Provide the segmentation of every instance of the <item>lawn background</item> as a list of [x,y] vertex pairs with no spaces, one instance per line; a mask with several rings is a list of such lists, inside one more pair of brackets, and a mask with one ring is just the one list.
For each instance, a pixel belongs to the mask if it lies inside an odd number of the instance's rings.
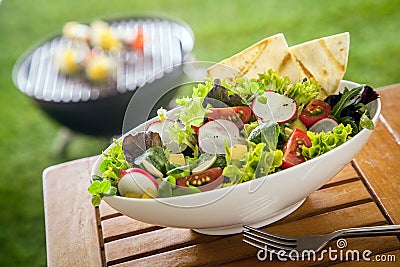
[[351,44],[348,68],[345,79],[369,84],[375,88],[394,83],[400,82],[400,0],[359,0],[313,1],[309,0],[229,1],[204,0],[198,1],[158,0],[135,1],[129,0],[3,0],[0,6],[0,264],[4,266],[46,266],[46,260],[43,203],[41,174],[44,168],[57,163],[97,154],[107,145],[107,140],[80,135],[76,136],[68,150],[66,157],[60,158],[52,156],[52,147],[59,125],[50,120],[26,97],[17,90],[12,81],[11,74],[14,63],[23,52],[34,44],[59,31],[65,23],[72,20],[81,21],[90,21],[95,19],[140,14],[168,15],[185,21],[192,27],[196,40],[193,53],[198,60],[211,61],[219,61],[268,36],[281,32],[285,33],[289,46],[316,38],[346,31],[351,33]]

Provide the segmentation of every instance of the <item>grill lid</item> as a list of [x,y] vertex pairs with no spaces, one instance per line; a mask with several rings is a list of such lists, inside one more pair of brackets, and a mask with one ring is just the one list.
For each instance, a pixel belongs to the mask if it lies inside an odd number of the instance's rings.
[[120,36],[135,36],[141,26],[144,36],[148,37],[148,41],[144,42],[143,55],[131,50],[123,50],[114,55],[117,60],[116,75],[115,79],[100,83],[92,83],[79,76],[66,76],[60,73],[54,59],[55,52],[61,48],[72,48],[73,41],[59,35],[39,45],[26,55],[21,57],[15,66],[13,74],[14,83],[23,93],[35,99],[52,102],[84,102],[132,91],[144,85],[162,77],[173,70],[174,66],[181,64],[192,50],[194,43],[194,35],[190,28],[182,23],[165,19],[147,18],[114,20],[108,23],[116,30]]

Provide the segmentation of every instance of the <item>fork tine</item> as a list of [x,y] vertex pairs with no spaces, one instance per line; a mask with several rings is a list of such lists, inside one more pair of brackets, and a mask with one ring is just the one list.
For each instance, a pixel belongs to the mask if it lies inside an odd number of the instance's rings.
[[283,257],[287,257],[291,251],[269,246],[268,246],[264,244],[262,245],[257,243],[250,240],[243,239],[243,242],[256,248],[260,251],[263,251],[264,253],[277,254],[278,254]]
[[278,240],[261,235],[260,234],[249,231],[246,231],[242,234],[245,236],[251,236],[257,238],[261,241],[265,242],[271,245],[276,245],[284,247],[288,247],[292,249],[294,249],[296,246],[296,242],[290,242]]
[[261,250],[265,250],[266,249],[264,245],[264,247],[251,241],[244,239],[242,239],[242,241],[248,244]]
[[[244,237],[248,239],[243,239],[243,243],[244,242],[257,248],[268,251],[271,253],[278,253],[278,251],[283,256],[287,255],[289,252],[293,250],[293,248],[288,247],[279,245],[272,243],[267,242],[259,239],[252,236],[245,235]],[[282,252],[285,252],[285,254],[282,254]]]
[[262,231],[258,229],[246,225],[242,226],[246,229],[247,229],[250,231],[256,232],[262,235],[263,236],[267,237],[271,237],[275,239],[280,242],[280,241],[287,242],[291,242],[295,245],[297,241],[296,239],[284,236],[277,235],[267,232]]

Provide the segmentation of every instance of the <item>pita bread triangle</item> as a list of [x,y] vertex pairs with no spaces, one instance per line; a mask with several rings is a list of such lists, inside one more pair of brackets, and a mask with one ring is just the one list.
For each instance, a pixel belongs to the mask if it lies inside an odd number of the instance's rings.
[[305,78],[314,78],[321,86],[323,93],[329,95],[337,93],[339,85],[346,71],[348,58],[350,37],[348,32],[343,33],[317,39],[290,47],[289,48],[283,34],[280,33],[264,39],[227,59],[223,60],[206,70],[210,78],[226,79],[231,81],[238,77],[257,78],[259,73],[263,73],[271,69],[278,72],[279,75],[288,76],[292,82],[296,82]]
[[227,59],[223,60],[207,70],[208,77],[222,79],[233,80],[238,77],[257,78],[259,73],[263,73],[271,69],[276,70],[280,76],[288,76],[293,82],[306,77],[300,66],[291,55],[287,43],[283,34],[280,33],[264,39]]
[[317,39],[290,47],[290,52],[297,60],[306,76],[310,78],[312,77],[320,84],[323,91],[328,95],[335,94],[344,75],[347,67],[349,48],[350,36],[348,32],[343,33]]

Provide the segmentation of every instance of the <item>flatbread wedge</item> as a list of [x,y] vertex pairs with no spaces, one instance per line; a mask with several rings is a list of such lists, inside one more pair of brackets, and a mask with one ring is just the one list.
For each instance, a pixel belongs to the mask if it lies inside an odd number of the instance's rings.
[[296,59],[304,72],[308,78],[313,78],[320,84],[321,88],[326,95],[336,94],[340,83],[346,71],[349,51],[350,35],[348,32],[342,33],[317,39],[293,46],[289,48],[291,53]]
[[306,77],[299,64],[293,57],[290,52],[287,43],[283,34],[280,33],[264,39],[240,52],[227,59],[223,60],[215,65],[207,69],[207,75],[214,79],[218,78],[220,79],[233,80],[238,77],[257,78],[259,73],[263,73],[271,69],[277,71],[279,75],[288,76],[291,81],[296,81],[305,77]]

